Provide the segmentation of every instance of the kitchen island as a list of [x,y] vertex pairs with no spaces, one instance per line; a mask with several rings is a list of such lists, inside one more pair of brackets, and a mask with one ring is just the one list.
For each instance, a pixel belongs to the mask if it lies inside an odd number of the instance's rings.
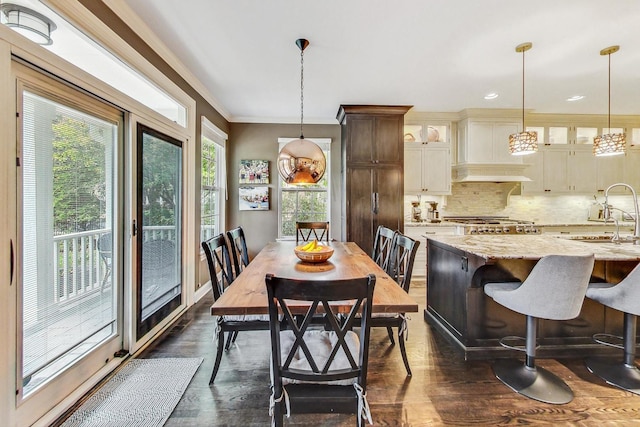
[[[526,336],[525,317],[498,304],[484,294],[484,285],[490,282],[523,281],[540,258],[553,254],[577,255],[593,253],[596,261],[591,281],[605,281],[618,284],[640,261],[640,246],[629,243],[622,244],[585,242],[540,235],[506,235],[496,236],[478,235],[456,236],[437,235],[427,237],[427,306],[424,313],[425,320],[458,349],[463,352],[466,359],[488,359],[498,357],[510,357],[517,353],[500,346],[499,339],[505,336]],[[592,334],[604,332],[622,335],[623,314],[586,298],[581,313],[576,319],[565,321],[540,320],[538,335],[539,348],[536,353],[540,357],[567,357],[600,354],[618,354],[619,350],[593,343]]]

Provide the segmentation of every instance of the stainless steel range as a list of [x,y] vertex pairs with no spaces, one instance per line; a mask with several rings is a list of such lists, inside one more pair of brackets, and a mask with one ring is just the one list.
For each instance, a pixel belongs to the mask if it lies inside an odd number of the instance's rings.
[[491,234],[495,235],[502,234],[518,234],[529,235],[540,234],[541,230],[531,221],[518,220],[503,216],[444,216],[443,221],[454,223],[457,227],[458,234],[472,235],[475,234]]

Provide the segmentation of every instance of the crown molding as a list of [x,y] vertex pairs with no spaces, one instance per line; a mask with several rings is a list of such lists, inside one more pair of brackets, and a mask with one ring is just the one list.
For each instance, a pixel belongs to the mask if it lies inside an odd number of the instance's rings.
[[209,91],[206,87],[159,38],[137,14],[123,1],[104,1],[105,5],[111,9],[120,19],[159,55],[170,66],[184,78],[186,82],[190,85],[213,107],[228,121],[232,121],[231,115],[213,95]]

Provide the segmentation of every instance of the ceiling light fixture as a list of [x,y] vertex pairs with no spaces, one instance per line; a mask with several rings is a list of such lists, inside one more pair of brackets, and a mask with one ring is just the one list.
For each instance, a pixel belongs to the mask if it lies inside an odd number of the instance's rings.
[[9,3],[4,3],[0,5],[0,10],[5,14],[6,18],[5,24],[31,40],[41,45],[50,45],[54,42],[51,38],[51,32],[57,28],[54,22],[47,17],[29,8],[20,5]]
[[496,99],[499,95],[497,93],[493,92],[485,95],[484,98],[486,100],[491,100]]
[[608,130],[609,133],[600,135],[594,137],[593,152],[595,156],[608,156],[624,154],[626,151],[626,137],[624,133],[610,133],[611,125],[611,54],[616,52],[619,50],[619,46],[615,45],[601,50],[600,55],[608,55]]
[[317,144],[304,138],[303,133],[304,99],[303,93],[304,85],[304,77],[303,56],[305,48],[310,44],[307,39],[297,39],[296,44],[300,50],[301,60],[300,88],[301,94],[300,98],[301,106],[300,131],[300,138],[289,142],[281,149],[278,157],[277,164],[279,173],[286,183],[291,184],[315,184],[323,177],[326,167],[326,159],[322,150]]
[[571,102],[578,101],[584,99],[584,96],[580,95],[575,95],[566,99],[566,101]]
[[526,131],[525,122],[524,102],[525,98],[525,52],[532,48],[532,43],[528,42],[516,46],[515,50],[522,53],[522,132],[509,135],[509,150],[512,155],[523,155],[535,153],[538,149],[537,136],[537,131]]

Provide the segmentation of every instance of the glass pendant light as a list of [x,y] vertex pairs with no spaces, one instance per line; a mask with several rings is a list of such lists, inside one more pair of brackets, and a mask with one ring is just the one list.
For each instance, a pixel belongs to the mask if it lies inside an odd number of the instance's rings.
[[304,85],[303,58],[304,50],[309,44],[308,40],[304,39],[298,39],[295,44],[300,48],[301,56],[301,77],[300,82],[301,98],[300,138],[289,142],[281,149],[277,161],[278,170],[280,175],[287,184],[314,184],[321,180],[325,172],[326,166],[326,159],[322,150],[317,144],[304,138],[303,133],[304,100],[303,91]]
[[610,55],[618,51],[620,46],[614,46],[608,47],[600,51],[601,56],[607,55],[609,64],[608,71],[608,129],[609,133],[600,135],[594,137],[593,152],[595,156],[608,156],[625,154],[626,150],[626,135],[623,133],[611,133],[611,60]]
[[527,42],[519,45],[515,47],[516,52],[522,53],[522,132],[509,135],[509,150],[512,155],[525,155],[534,153],[538,151],[537,135],[537,131],[526,131],[524,106],[525,92],[525,51],[531,49],[533,43]]

